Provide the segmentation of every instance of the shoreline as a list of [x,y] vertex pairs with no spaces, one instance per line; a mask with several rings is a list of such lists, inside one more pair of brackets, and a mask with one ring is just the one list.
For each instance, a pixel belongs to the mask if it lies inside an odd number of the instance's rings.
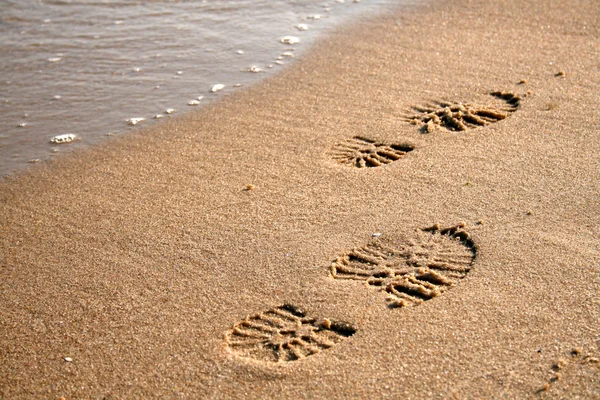
[[[185,397],[314,398],[395,397],[418,398],[592,398],[598,391],[600,256],[600,207],[597,201],[598,151],[595,128],[600,74],[597,69],[598,11],[592,0],[566,6],[559,1],[462,1],[402,7],[399,12],[336,30],[307,51],[292,67],[199,110],[53,161],[0,181],[0,353],[0,395],[4,398],[164,398]],[[295,335],[294,349],[274,363],[270,358],[281,335]],[[244,338],[267,337],[260,348]],[[401,289],[409,281],[421,285],[419,290]]]

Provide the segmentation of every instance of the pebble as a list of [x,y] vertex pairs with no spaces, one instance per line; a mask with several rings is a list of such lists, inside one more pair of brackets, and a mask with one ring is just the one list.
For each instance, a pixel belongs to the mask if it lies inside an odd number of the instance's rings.
[[201,103],[197,100],[192,100],[188,102],[188,105],[191,106],[196,106],[200,104]]
[[166,114],[171,114],[175,112],[175,110],[171,108],[170,108],[166,110],[165,111]]
[[283,65],[284,63],[282,62],[284,61],[279,60],[275,61],[275,64],[279,65]]
[[282,37],[280,40],[281,43],[286,44],[292,45],[296,44],[300,42],[299,38],[294,36],[284,36],[286,37]]
[[58,135],[51,138],[49,142],[56,144],[62,144],[69,143],[79,138],[75,135],[73,134],[61,134],[63,135]]
[[177,71],[176,74],[178,75],[182,75],[183,73],[183,71]]
[[70,357],[64,357],[64,361],[68,362],[72,362],[74,360]]
[[164,115],[160,114],[158,114],[154,116],[154,119],[157,119],[164,118]]
[[131,118],[126,120],[126,122],[130,125],[134,126],[143,121],[145,121],[145,118],[140,117],[138,118]]
[[53,96],[54,101],[55,100],[59,100],[62,99],[62,96],[58,95],[57,95]]
[[308,25],[304,24],[300,24],[295,27],[300,31],[305,31],[309,29]]
[[48,58],[48,61],[51,62],[56,62],[61,61],[61,58],[59,57],[51,57],[53,58]]
[[375,232],[377,233],[372,233],[372,235],[371,236],[375,238],[377,238],[381,236],[382,234],[383,233]]
[[27,125],[27,123],[23,122],[24,123],[20,123],[16,126],[19,127],[26,127]]
[[237,84],[233,84],[233,87],[240,87],[243,85],[239,83],[235,83]]
[[242,50],[237,50],[236,53],[240,55],[244,54],[244,51]]
[[137,67],[135,68],[133,68],[133,72],[140,72],[141,70],[141,68]]
[[221,90],[226,86],[222,84],[216,84],[209,90],[213,93],[215,93]]
[[286,57],[294,57],[294,54],[291,52],[285,52],[281,54],[281,56]]
[[321,15],[317,14],[313,15],[310,15],[306,17],[306,19],[313,20],[319,20],[321,19]]

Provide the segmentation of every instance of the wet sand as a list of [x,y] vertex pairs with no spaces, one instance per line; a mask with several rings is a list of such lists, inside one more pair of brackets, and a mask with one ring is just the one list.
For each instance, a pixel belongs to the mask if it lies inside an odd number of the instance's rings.
[[379,398],[599,398],[600,234],[598,111],[599,8],[594,1],[460,1],[402,8],[398,13],[340,30],[320,42],[293,67],[269,80],[229,96],[207,108],[41,165],[0,182],[0,395],[4,398]]

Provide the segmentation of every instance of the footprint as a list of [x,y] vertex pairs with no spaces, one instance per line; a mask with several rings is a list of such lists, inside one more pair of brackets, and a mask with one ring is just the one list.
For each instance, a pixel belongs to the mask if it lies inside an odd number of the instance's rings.
[[495,91],[490,93],[491,98],[490,105],[486,106],[457,102],[450,102],[440,101],[418,106],[412,107],[413,113],[405,117],[405,119],[415,125],[420,125],[420,130],[425,133],[430,133],[439,128],[449,131],[463,131],[488,125],[503,120],[518,109],[522,99],[513,93],[509,92],[501,92]]
[[416,230],[413,235],[392,239],[377,239],[363,247],[354,249],[339,257],[331,264],[330,271],[334,279],[346,279],[363,281],[387,293],[387,301],[390,308],[417,305],[443,293],[468,274],[476,257],[477,247],[464,228],[464,223],[459,225],[443,229],[436,225],[430,228]]
[[377,167],[394,162],[413,150],[413,146],[406,144],[387,144],[363,137],[356,136],[351,139],[345,141],[334,146],[331,152],[331,157],[339,163],[359,168],[370,167]]
[[286,304],[261,313],[250,316],[235,325],[231,330],[226,333],[226,344],[230,351],[239,356],[267,362],[288,362],[302,359],[321,352],[333,346],[356,333],[357,328],[350,324],[345,322],[332,321],[328,319],[318,320],[307,316],[303,310],[288,304]]

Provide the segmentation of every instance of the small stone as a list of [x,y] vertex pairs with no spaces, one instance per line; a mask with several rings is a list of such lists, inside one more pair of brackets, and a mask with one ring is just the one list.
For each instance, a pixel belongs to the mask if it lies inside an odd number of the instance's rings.
[[20,123],[16,126],[18,127],[22,127],[20,128],[25,127],[27,126],[27,123],[23,122],[24,123]]
[[383,234],[379,232],[375,232],[374,234],[373,232],[371,236],[374,238],[378,238]]
[[171,114],[175,112],[175,110],[171,108],[167,109],[165,111],[166,114]]
[[62,58],[60,57],[52,57],[47,59],[49,60],[47,61],[52,62],[57,62],[61,61]]
[[183,71],[177,71],[176,74],[178,75],[182,75],[183,73]]
[[306,19],[313,20],[319,20],[321,19],[321,15],[317,14],[313,15],[310,15],[306,17]]
[[245,186],[244,190],[246,191],[250,191],[254,189],[256,187],[252,184],[249,184]]
[[27,163],[37,163],[41,161],[40,159],[32,159],[27,161],[29,162]]
[[188,102],[188,105],[191,106],[196,106],[200,104],[201,103],[197,100],[192,100]]
[[561,70],[561,71],[558,72],[554,75],[557,77],[563,77],[567,74],[565,72]]
[[244,51],[242,50],[237,50],[236,53],[240,55],[243,55],[244,53]]
[[64,357],[64,361],[68,362],[72,362],[74,360],[70,357]]
[[142,69],[138,67],[134,67],[136,68],[133,68],[133,72],[140,72],[141,70]]
[[158,114],[154,116],[154,119],[159,119],[164,118],[164,115],[160,114]]
[[284,61],[279,60],[275,61],[275,64],[279,65],[283,65],[284,63],[282,62]]
[[306,24],[299,24],[295,27],[300,31],[305,31],[309,29],[309,26]]

